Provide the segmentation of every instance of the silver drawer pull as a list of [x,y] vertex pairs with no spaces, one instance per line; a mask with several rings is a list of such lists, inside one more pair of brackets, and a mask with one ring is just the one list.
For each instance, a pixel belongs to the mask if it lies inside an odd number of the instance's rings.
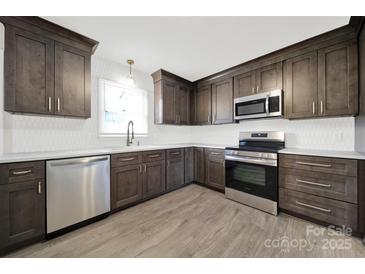
[[175,155],[179,155],[181,153],[179,152],[172,152],[169,154]]
[[323,187],[330,188],[333,186],[329,184],[325,184],[317,183],[313,182],[304,180],[296,179],[297,182],[310,185],[318,186]]
[[331,209],[327,209],[311,205],[297,201],[296,200],[296,204],[306,207],[317,210],[328,213],[331,213]]
[[160,156],[160,154],[154,154],[152,155],[148,155],[148,157],[153,158],[161,157]]
[[129,158],[122,158],[119,160],[124,161],[130,161],[136,159],[133,157]]
[[333,166],[330,164],[324,164],[312,163],[308,162],[296,161],[296,164],[305,165],[310,166],[323,167],[329,168]]
[[26,170],[20,171],[13,171],[12,174],[15,175],[23,175],[31,173],[33,171],[30,169]]
[[42,193],[42,183],[40,180],[38,183],[37,193],[40,194]]
[[222,153],[212,152],[209,154],[214,155],[222,155]]

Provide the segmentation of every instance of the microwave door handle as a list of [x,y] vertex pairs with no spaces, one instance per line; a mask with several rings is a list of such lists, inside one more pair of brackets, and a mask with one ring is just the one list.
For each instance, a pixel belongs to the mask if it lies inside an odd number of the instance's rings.
[[269,95],[267,95],[266,98],[265,107],[266,111],[266,115],[269,116]]

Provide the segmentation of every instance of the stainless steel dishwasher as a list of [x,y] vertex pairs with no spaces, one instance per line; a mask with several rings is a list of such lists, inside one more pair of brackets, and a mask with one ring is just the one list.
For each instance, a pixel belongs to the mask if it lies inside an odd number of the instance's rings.
[[61,160],[57,160],[47,161],[46,167],[47,189],[47,234],[58,231],[61,229],[77,224],[110,211],[110,156],[96,156],[94,157],[76,158]]

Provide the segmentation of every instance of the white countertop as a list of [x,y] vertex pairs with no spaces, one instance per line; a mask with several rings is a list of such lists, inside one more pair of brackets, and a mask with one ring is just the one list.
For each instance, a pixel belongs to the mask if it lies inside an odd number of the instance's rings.
[[43,160],[70,158],[89,156],[104,155],[114,154],[121,153],[130,152],[145,151],[163,149],[167,149],[189,147],[196,146],[194,147],[199,147],[214,148],[223,149],[226,147],[222,145],[207,144],[189,143],[182,144],[158,145],[132,146],[129,147],[125,146],[117,147],[99,148],[93,149],[75,150],[53,151],[38,152],[18,153],[0,154],[0,163],[6,163],[21,162]]
[[354,151],[346,151],[326,150],[310,150],[306,149],[290,148],[285,148],[279,151],[280,154],[296,154],[300,155],[317,156],[326,157],[341,158],[352,159],[365,160],[365,153],[358,152]]

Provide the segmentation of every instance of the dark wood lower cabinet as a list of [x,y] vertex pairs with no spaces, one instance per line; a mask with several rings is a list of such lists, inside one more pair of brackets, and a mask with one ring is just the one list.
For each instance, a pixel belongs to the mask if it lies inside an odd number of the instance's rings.
[[225,162],[224,154],[224,150],[218,149],[205,149],[205,161],[206,175],[205,184],[212,187],[222,190],[224,190],[225,186],[225,171],[224,160]]
[[203,184],[205,181],[205,167],[204,152],[204,148],[198,147],[194,147],[194,181]]
[[6,251],[8,248],[15,247],[23,243],[28,242],[34,239],[39,239],[45,236],[45,202],[44,179],[37,179],[32,180],[2,185],[0,183],[0,252]]
[[130,165],[111,169],[111,209],[114,210],[132,203],[136,202],[142,198],[142,190],[143,174],[142,165],[137,164],[135,165]]
[[185,173],[184,164],[184,157],[179,158],[168,159],[167,161],[166,168],[166,182],[167,190],[170,190],[178,188],[184,185],[184,171]]
[[194,148],[192,147],[188,147],[190,148],[185,148],[185,185],[194,181]]
[[166,190],[165,171],[165,160],[161,160],[163,161],[157,161],[143,164],[144,171],[143,174],[143,198],[148,198],[162,193]]

